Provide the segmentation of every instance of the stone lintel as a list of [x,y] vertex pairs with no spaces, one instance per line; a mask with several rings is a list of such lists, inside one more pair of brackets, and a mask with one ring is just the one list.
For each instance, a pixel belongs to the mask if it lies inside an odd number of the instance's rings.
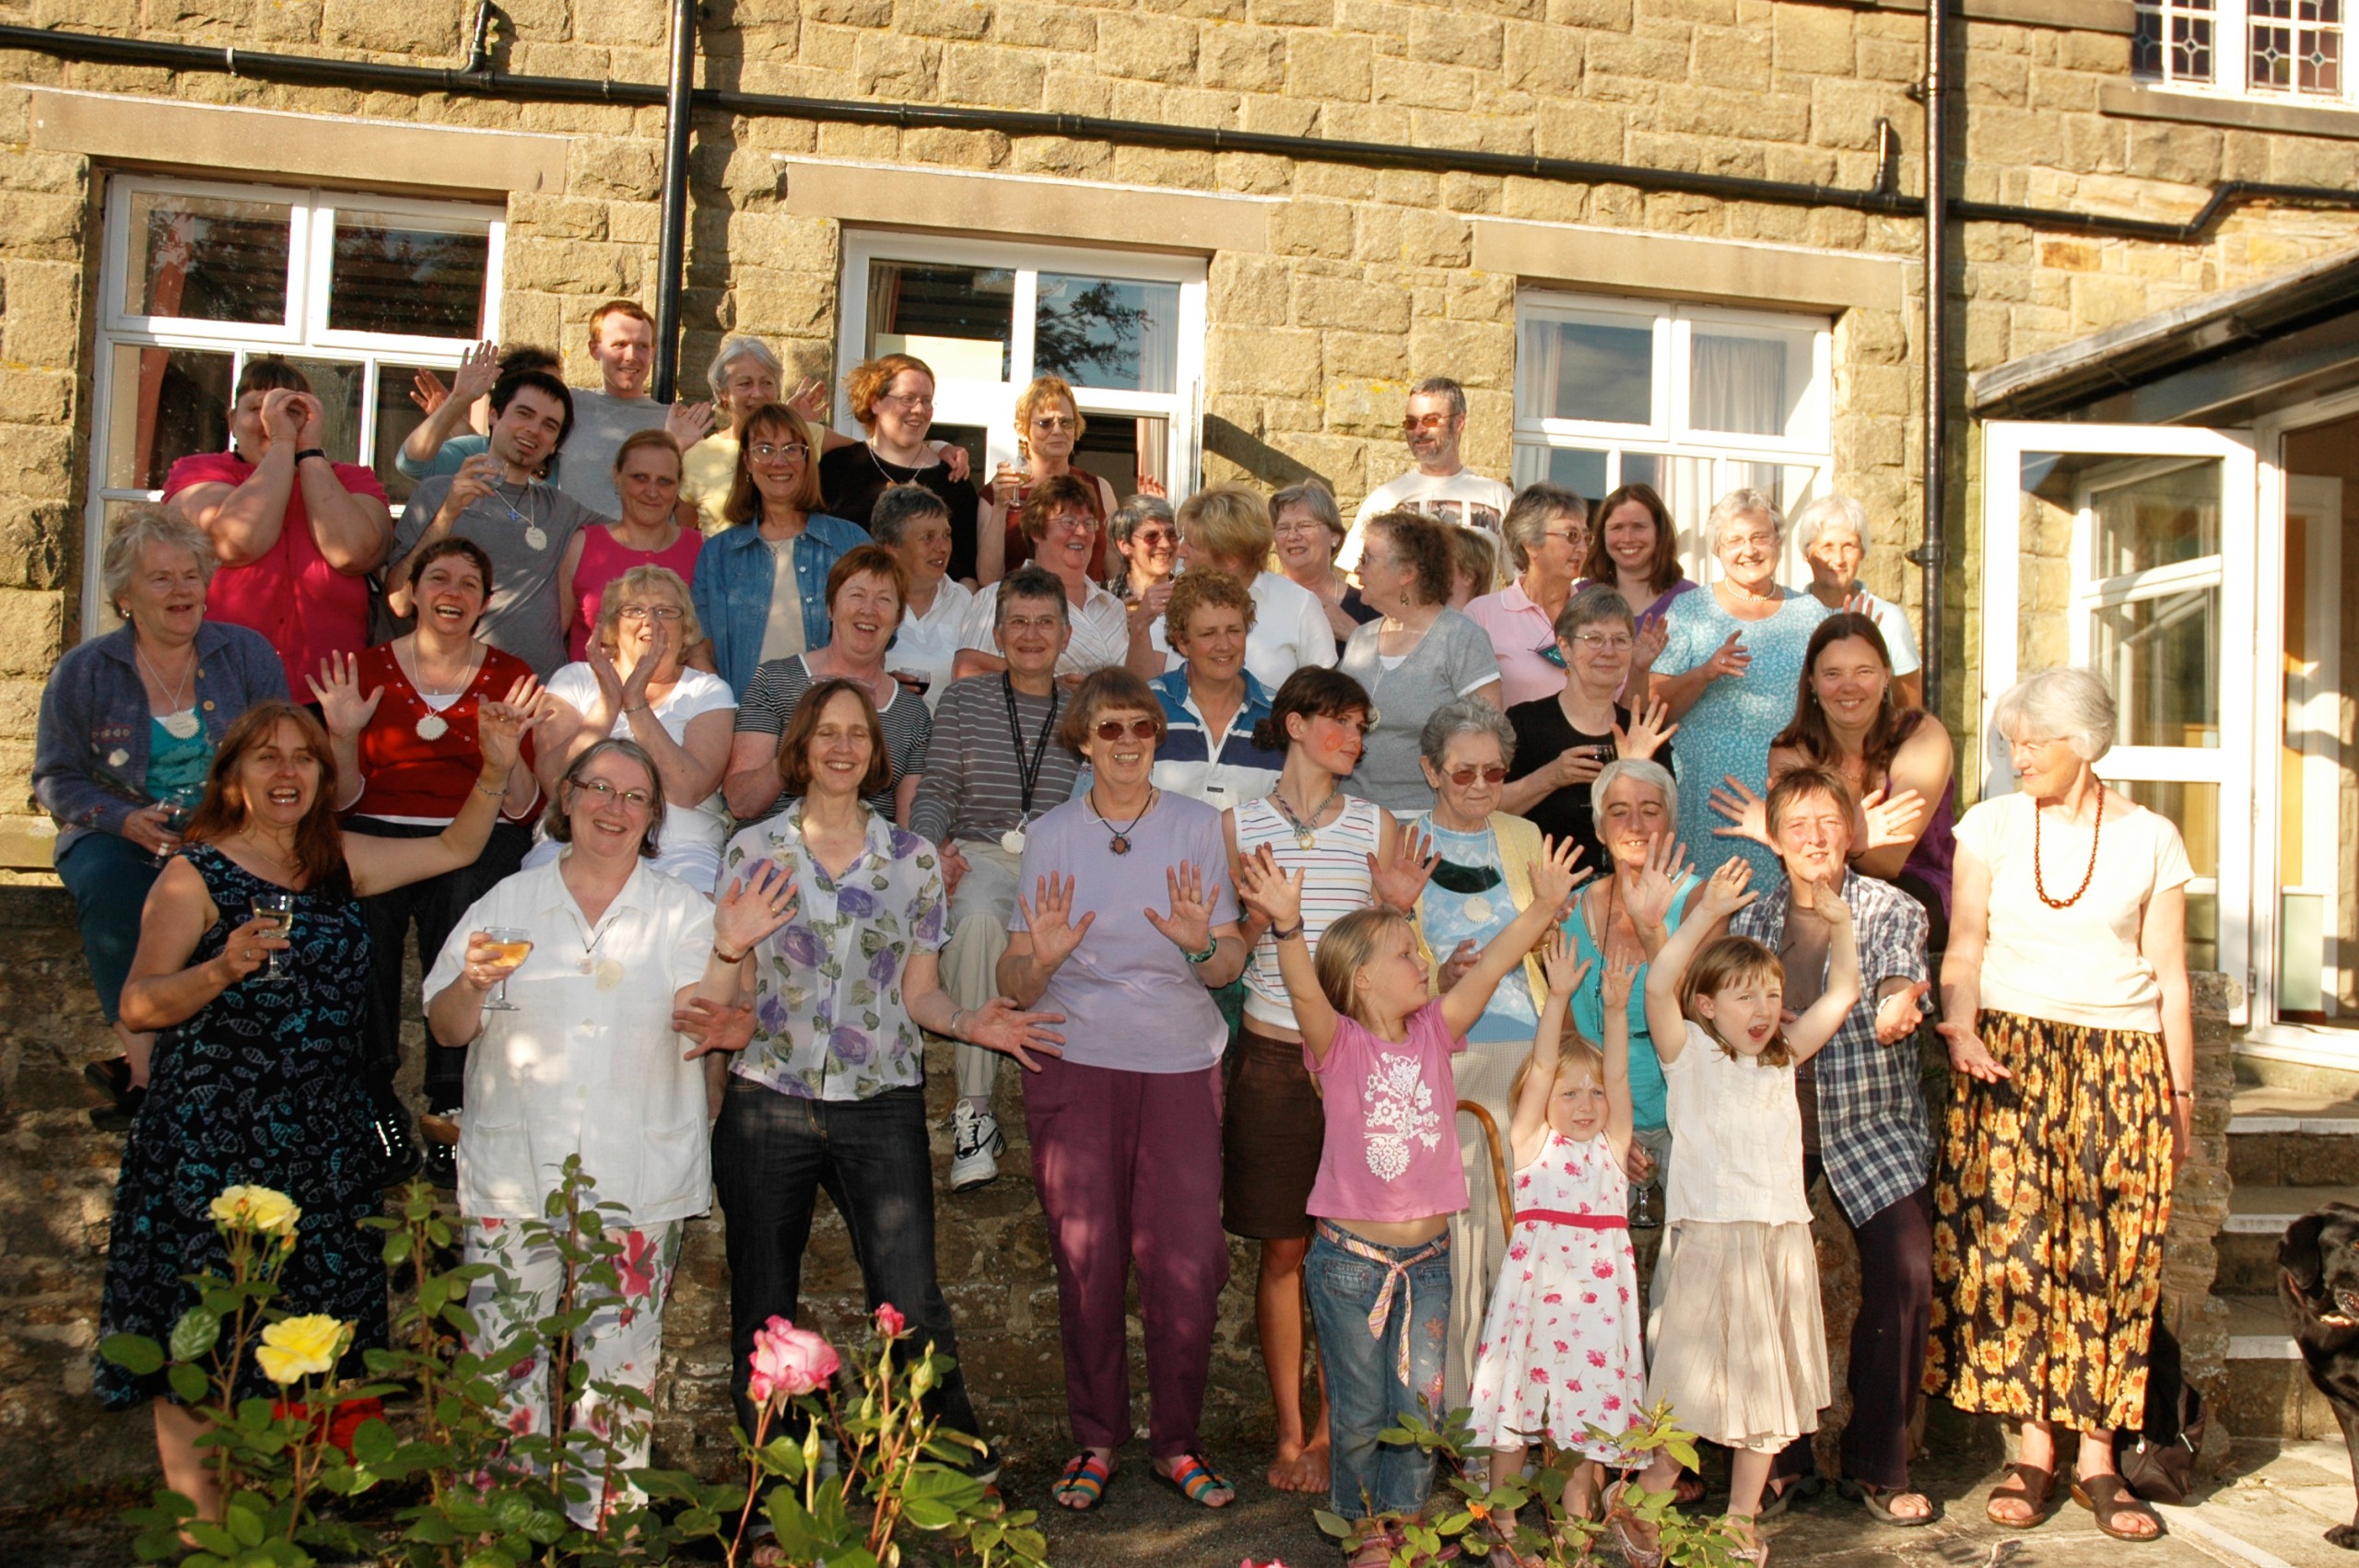
[[557,193],[563,190],[569,137],[217,105],[36,87],[30,90],[31,143],[40,149],[81,154],[111,162],[207,173],[263,175],[279,181],[299,178],[439,192]]
[[1144,186],[780,156],[780,162],[785,209],[792,214],[881,228],[957,231],[970,237],[1082,241],[1100,246],[1168,252],[1264,252],[1268,247],[1268,223],[1280,199],[1240,194],[1172,191]]
[[2259,132],[2359,140],[2359,111],[2294,102],[2271,103],[2239,98],[2168,90],[2139,84],[2112,82],[2099,85],[2099,111],[2109,116],[2168,121]]
[[1899,310],[1905,307],[1907,281],[1916,263],[1906,258],[1835,252],[1761,242],[1670,235],[1477,216],[1473,225],[1473,264],[1477,271],[1510,275],[1526,283],[1552,284],[1596,291],[1689,298],[1738,306]]

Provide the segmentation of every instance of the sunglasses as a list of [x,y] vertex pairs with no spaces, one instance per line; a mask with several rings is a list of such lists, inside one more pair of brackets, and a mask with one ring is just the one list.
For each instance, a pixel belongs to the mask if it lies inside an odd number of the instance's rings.
[[1093,731],[1100,741],[1113,742],[1123,738],[1126,732],[1131,739],[1143,741],[1155,739],[1159,726],[1155,719],[1141,718],[1130,720],[1127,725],[1121,720],[1110,719],[1097,720]]
[[1450,415],[1443,414],[1426,414],[1427,415],[1407,416],[1402,419],[1401,427],[1405,435],[1442,428],[1449,422]]
[[1452,784],[1462,789],[1472,786],[1478,777],[1485,783],[1496,785],[1504,781],[1508,770],[1503,765],[1492,765],[1477,767],[1470,765],[1450,770],[1446,776]]

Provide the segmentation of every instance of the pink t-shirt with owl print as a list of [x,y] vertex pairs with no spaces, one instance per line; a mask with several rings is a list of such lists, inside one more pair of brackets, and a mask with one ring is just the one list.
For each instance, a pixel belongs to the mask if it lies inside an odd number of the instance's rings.
[[1325,1136],[1318,1175],[1307,1206],[1309,1214],[1332,1219],[1392,1223],[1453,1213],[1468,1207],[1468,1194],[1457,1141],[1453,1055],[1467,1048],[1466,1039],[1450,1036],[1437,1000],[1410,1015],[1402,1042],[1386,1042],[1351,1017],[1341,1017],[1323,1064],[1305,1047],[1305,1063],[1320,1082],[1325,1110]]

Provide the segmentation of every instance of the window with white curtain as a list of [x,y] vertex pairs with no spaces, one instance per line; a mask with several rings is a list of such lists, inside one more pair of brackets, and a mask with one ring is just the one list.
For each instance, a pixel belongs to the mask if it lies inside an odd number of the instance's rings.
[[1566,486],[1593,501],[1626,483],[1647,483],[1661,492],[1681,527],[1683,554],[1693,575],[1705,566],[1695,534],[1717,497],[1743,486],[1769,493],[1788,513],[1825,487],[1829,468],[1830,328],[1826,319],[1533,291],[1520,298],[1514,477],[1519,485],[1543,479]]
[[2353,101],[2349,74],[2342,70],[2346,0],[2137,0],[2132,49],[2132,73],[2156,85],[2271,101],[2299,100],[2330,106],[2350,106]]

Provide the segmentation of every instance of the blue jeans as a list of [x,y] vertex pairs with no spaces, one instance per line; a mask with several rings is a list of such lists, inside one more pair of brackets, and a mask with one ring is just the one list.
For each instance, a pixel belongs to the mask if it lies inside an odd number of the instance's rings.
[[57,873],[76,902],[86,956],[104,1019],[111,1024],[117,1021],[119,998],[137,946],[146,896],[162,869],[147,852],[128,839],[106,831],[91,831],[76,839],[56,860]]
[[[755,1333],[774,1314],[800,1324],[800,1271],[818,1194],[823,1188],[845,1221],[870,1310],[889,1302],[906,1316],[913,1352],[931,1342],[940,1355],[957,1356],[955,1327],[936,1277],[933,1171],[921,1088],[892,1089],[858,1101],[824,1101],[791,1096],[732,1074],[712,1138],[715,1188],[726,1220],[726,1254],[731,1273],[732,1391],[739,1421],[751,1434],[756,1412],[745,1392]],[[981,1436],[959,1369],[926,1397],[927,1412],[953,1431]],[[824,1326],[849,1352],[867,1340],[865,1323]]]
[[[1411,1247],[1387,1247],[1345,1235],[1321,1220],[1304,1263],[1307,1289],[1317,1329],[1332,1430],[1331,1508],[1346,1520],[1385,1515],[1414,1515],[1425,1506],[1432,1485],[1432,1457],[1414,1445],[1379,1444],[1378,1434],[1412,1413],[1432,1425],[1440,1420],[1451,1295],[1448,1235]],[[1390,1278],[1393,1286],[1380,1337],[1370,1332],[1369,1316]],[[1402,1382],[1399,1366],[1405,1348],[1409,1376]]]

